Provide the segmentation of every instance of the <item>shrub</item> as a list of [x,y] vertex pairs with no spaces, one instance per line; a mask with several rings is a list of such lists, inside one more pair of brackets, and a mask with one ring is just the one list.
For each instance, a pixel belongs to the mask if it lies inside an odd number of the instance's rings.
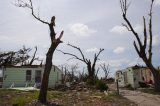
[[149,86],[144,82],[139,82],[140,87],[143,88],[148,88]]
[[134,88],[130,85],[132,84],[128,84],[124,87],[130,90],[134,90]]
[[96,83],[96,88],[100,90],[101,91],[108,90],[108,86],[106,85],[104,81],[100,80],[99,79]]

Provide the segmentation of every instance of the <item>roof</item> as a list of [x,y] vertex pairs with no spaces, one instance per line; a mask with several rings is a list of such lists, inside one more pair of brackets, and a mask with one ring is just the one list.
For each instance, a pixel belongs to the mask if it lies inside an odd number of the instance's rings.
[[128,67],[134,69],[147,68],[145,66],[136,65],[134,66]]
[[[44,68],[46,66],[44,65],[24,65],[20,66],[5,66],[5,68]],[[57,66],[53,65],[51,65],[55,67]]]

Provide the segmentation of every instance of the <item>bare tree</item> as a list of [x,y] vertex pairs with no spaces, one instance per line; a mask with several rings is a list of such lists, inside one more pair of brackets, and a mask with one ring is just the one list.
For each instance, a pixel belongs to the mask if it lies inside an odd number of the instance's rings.
[[[123,24],[123,26],[125,26],[128,30],[132,32],[136,39],[137,40],[133,42],[133,44],[137,53],[142,60],[143,60],[146,65],[151,71],[154,77],[155,90],[158,91],[160,91],[160,74],[158,70],[153,66],[152,61],[152,36],[153,38],[152,29],[152,11],[154,0],[151,0],[151,3],[149,13],[149,22],[148,29],[146,25],[146,20],[144,16],[143,17],[143,22],[144,30],[143,32],[144,40],[142,40],[140,39],[140,35],[136,32],[127,16],[127,11],[130,3],[126,2],[129,0],[120,0],[120,4],[122,12],[123,16],[122,14],[124,21],[125,19],[126,24]],[[147,39],[151,39],[149,41],[149,44],[147,44]],[[137,41],[138,43],[135,42]]]
[[37,52],[37,45],[35,48],[35,51],[31,60],[29,64],[30,65],[32,65],[35,60],[37,60],[39,59],[35,57]]
[[84,81],[86,74],[87,73],[83,73],[85,72],[85,67],[83,67],[83,71],[81,72],[80,70],[79,73],[79,82],[80,82]]
[[28,63],[28,61],[27,61],[30,57],[29,53],[31,50],[31,48],[26,48],[24,45],[23,48],[18,51],[17,54],[20,59],[21,63],[21,65],[27,65]]
[[98,73],[100,69],[99,67],[98,67],[95,73],[95,79],[99,78],[98,77]]
[[46,101],[47,94],[48,84],[49,76],[52,66],[52,62],[53,54],[55,50],[60,43],[62,43],[61,39],[63,35],[63,31],[61,32],[59,37],[56,38],[56,35],[54,27],[55,27],[55,16],[52,17],[50,22],[45,21],[43,20],[38,16],[34,13],[34,8],[32,2],[32,0],[28,0],[30,1],[28,3],[21,0],[17,0],[19,1],[16,4],[16,6],[30,9],[31,11],[32,16],[38,21],[44,24],[48,25],[50,32],[50,36],[51,44],[49,49],[46,55],[46,62],[44,71],[43,75],[43,79],[42,79],[40,91],[39,96],[38,98],[39,102],[44,103],[46,103],[47,99]]
[[67,78],[68,72],[68,66],[69,68],[68,64],[64,64],[59,66],[62,72],[62,84],[65,84]]
[[104,63],[100,65],[100,66],[104,72],[105,74],[105,80],[107,80],[109,76],[110,71],[109,68],[109,64],[107,65]]
[[71,76],[70,77],[70,81],[74,81],[75,75],[76,72],[78,68],[78,64],[75,64],[70,66],[71,72],[69,72]]
[[87,65],[88,75],[88,79],[90,83],[91,81],[91,84],[94,84],[95,73],[95,69],[96,63],[100,54],[104,49],[100,49],[98,53],[96,54],[95,52],[93,63],[92,63],[90,59],[87,59],[84,55],[82,51],[79,47],[74,46],[70,44],[67,45],[73,48],[78,50],[81,55],[81,57],[79,57],[76,55],[71,53],[67,53],[60,50],[57,50],[63,53],[64,54],[66,54],[72,56],[71,60],[72,59],[76,59],[80,61],[81,61]]

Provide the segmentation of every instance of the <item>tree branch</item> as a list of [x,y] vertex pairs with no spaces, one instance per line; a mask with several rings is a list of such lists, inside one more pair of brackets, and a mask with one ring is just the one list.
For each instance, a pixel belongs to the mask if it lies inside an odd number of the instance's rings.
[[149,54],[149,62],[152,62],[152,36],[153,38],[152,31],[152,12],[153,4],[154,0],[152,0],[152,2],[150,8],[149,19],[150,17],[149,22],[149,33],[150,37],[149,48],[148,52]]
[[31,9],[32,16],[39,21],[45,24],[49,25],[49,23],[41,19],[40,17],[36,16],[34,12],[32,0],[29,0],[29,4],[25,2],[21,1],[23,0],[18,0],[18,3],[14,5],[16,6],[19,7],[27,8]]
[[143,17],[144,30],[144,43],[143,48],[146,49],[147,41],[147,35],[146,26],[145,17]]
[[[138,34],[134,29],[132,26],[132,25],[128,19],[127,16],[127,10],[129,6],[129,3],[128,5],[127,0],[120,0],[120,3],[123,15],[123,18],[126,22],[128,26],[126,27],[130,27],[129,28],[133,34],[134,34],[137,40],[140,47],[142,47],[142,43],[141,42]],[[127,29],[128,29],[128,28],[127,28]]]
[[37,47],[36,45],[34,54],[29,64],[29,65],[33,65],[32,64],[35,59],[39,59],[37,58],[35,58],[35,56],[37,51]]
[[80,48],[70,44],[66,44],[78,50],[80,53],[82,57],[84,62],[86,63],[87,62],[84,56],[84,54],[83,54],[81,49]]
[[[73,56],[74,58],[72,58],[73,59],[75,58],[76,59],[80,60],[80,61],[87,63],[82,59],[75,55],[70,53],[64,52],[62,50],[58,50],[56,49],[57,51],[60,51],[62,53],[66,55],[67,54],[67,55]],[[71,58],[70,59],[71,59]]]
[[99,55],[100,55],[101,52],[105,50],[100,48],[99,52],[98,53],[97,55],[95,52],[95,55],[92,67],[94,68]]

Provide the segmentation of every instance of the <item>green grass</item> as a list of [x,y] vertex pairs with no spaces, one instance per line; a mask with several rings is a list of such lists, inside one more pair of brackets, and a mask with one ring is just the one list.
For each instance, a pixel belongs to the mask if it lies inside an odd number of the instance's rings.
[[13,106],[24,106],[27,102],[27,101],[26,97],[22,96],[23,97],[17,96],[19,97],[12,98],[11,103]]
[[[7,105],[20,106],[25,106],[26,104],[38,99],[39,91],[29,91],[27,92],[18,90],[8,89],[0,89],[0,106],[6,105],[9,104]],[[56,99],[62,98],[64,97],[63,92],[55,91],[48,91],[47,95],[47,99],[50,100],[50,99],[54,99],[58,98]]]
[[56,99],[63,98],[64,94],[63,92],[55,91],[48,91],[47,96],[48,94],[47,98],[50,99],[51,99],[58,98]]
[[[110,104],[116,103],[116,106],[129,106],[131,102],[126,99],[120,95],[116,95],[118,94],[115,92],[111,92],[107,97],[104,93],[104,92],[97,91],[83,92],[79,92],[79,97],[80,99],[77,98],[77,92],[68,91],[66,92],[54,91],[50,90],[52,91],[48,91],[47,96],[47,100],[51,101],[52,100],[58,100],[58,103],[62,104],[60,105],[68,106],[68,104],[71,105],[73,105],[73,101],[74,103],[77,99],[78,100],[80,101],[77,103],[82,103],[90,105],[94,105],[94,103],[90,102],[89,102],[87,101],[94,98],[91,98],[91,96],[100,96],[103,98],[101,99],[95,99],[98,101],[102,103],[106,103],[106,102]],[[39,91],[32,91],[28,92],[15,90],[1,89],[0,90],[0,106],[23,106],[27,105],[27,104],[37,100],[39,93]],[[97,101],[96,103],[98,103]],[[124,105],[125,104],[127,105]]]

